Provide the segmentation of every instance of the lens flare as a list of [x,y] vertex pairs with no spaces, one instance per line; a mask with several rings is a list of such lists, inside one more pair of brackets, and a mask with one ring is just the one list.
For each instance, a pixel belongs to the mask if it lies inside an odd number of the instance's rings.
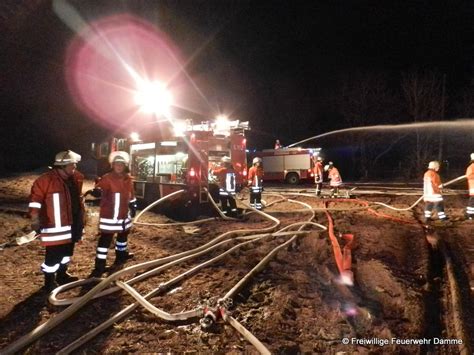
[[172,96],[163,83],[158,82],[143,82],[138,85],[137,91],[134,98],[136,103],[140,107],[143,112],[147,113],[151,113],[165,115],[169,115],[170,107],[172,103]]
[[151,121],[158,115],[170,115],[170,106],[174,104],[175,87],[180,86],[183,77],[178,52],[170,40],[150,23],[127,14],[114,16],[99,20],[86,26],[73,42],[68,50],[66,76],[71,95],[78,106],[90,117],[110,128],[117,128],[132,125],[137,128]]

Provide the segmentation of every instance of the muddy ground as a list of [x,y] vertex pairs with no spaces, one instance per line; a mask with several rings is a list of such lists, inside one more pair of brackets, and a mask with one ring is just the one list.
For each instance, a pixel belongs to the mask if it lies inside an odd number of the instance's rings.
[[[412,212],[394,212],[384,209],[377,210],[410,223],[404,224],[363,211],[331,212],[337,233],[352,233],[355,237],[355,247],[352,252],[352,267],[355,283],[352,287],[340,283],[328,233],[315,229],[309,234],[298,238],[298,242],[280,251],[264,270],[240,291],[229,312],[274,353],[288,354],[305,353],[366,353],[377,354],[396,353],[407,354],[433,352],[457,354],[459,349],[456,345],[442,346],[396,345],[342,344],[342,338],[376,339],[457,338],[450,318],[449,293],[444,268],[437,252],[428,243],[420,220],[422,210],[420,205]],[[162,321],[143,308],[139,306],[130,316],[100,334],[79,349],[75,353],[112,353],[121,352],[256,353],[255,349],[230,326],[220,321],[209,331],[202,331],[198,319],[176,323]],[[43,278],[39,268],[45,253],[37,240],[26,245],[6,248],[0,251],[0,350],[64,309],[50,305],[41,289]],[[244,247],[188,278],[169,291],[150,299],[154,305],[169,312],[181,312],[206,304],[213,305],[274,247],[289,237],[267,238]],[[129,240],[135,257],[127,266],[174,254],[199,246],[228,231],[243,229],[258,229],[272,224],[259,216],[251,215],[246,222],[212,221],[200,226],[194,234],[186,233],[182,227],[161,227],[135,226]],[[471,288],[474,284],[474,250],[470,243],[474,233],[473,223],[461,220],[466,199],[463,195],[446,196],[447,214],[457,219],[450,227],[435,227],[439,237],[444,240],[455,263],[463,304],[463,318],[468,336],[473,339],[473,309]],[[89,303],[74,316],[23,351],[30,354],[49,354],[62,348],[135,300],[122,291]],[[34,174],[0,180],[0,244],[29,231],[29,224],[23,213]],[[82,278],[87,278],[93,267],[97,237],[97,207],[89,207],[91,217],[84,241],[77,245],[70,272]],[[208,254],[172,268],[133,286],[143,295],[173,277],[238,243],[232,242]],[[309,212],[290,212],[303,206],[284,201],[265,210],[280,219],[282,226],[308,219]],[[386,202],[404,208],[416,200],[415,196],[363,195],[362,199]],[[315,207],[323,207],[323,201],[302,196],[294,198]],[[168,222],[165,216],[148,214],[144,220],[159,223]],[[317,212],[315,221],[327,226],[325,212]],[[351,202],[335,202],[330,207],[355,207]],[[266,196],[267,203],[276,200],[277,196]],[[111,249],[108,262],[111,266],[114,257]]]

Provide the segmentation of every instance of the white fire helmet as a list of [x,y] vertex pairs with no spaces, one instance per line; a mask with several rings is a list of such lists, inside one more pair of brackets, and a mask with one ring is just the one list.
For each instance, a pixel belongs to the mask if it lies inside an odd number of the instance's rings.
[[109,156],[109,162],[110,164],[117,163],[122,163],[128,166],[130,161],[130,157],[128,153],[124,151],[114,151],[116,152],[112,152]]
[[430,161],[428,165],[428,169],[432,169],[435,170],[440,168],[440,163],[437,161]]
[[231,158],[227,156],[225,156],[221,158],[221,162],[224,163],[231,163]]
[[261,161],[263,160],[259,157],[255,157],[252,162],[252,164],[255,164],[263,162]]
[[474,161],[474,153],[471,153],[470,156],[471,161]]
[[66,150],[68,151],[63,151],[56,154],[55,159],[54,165],[57,166],[63,166],[74,163],[78,164],[81,160],[81,155],[78,154],[70,150]]

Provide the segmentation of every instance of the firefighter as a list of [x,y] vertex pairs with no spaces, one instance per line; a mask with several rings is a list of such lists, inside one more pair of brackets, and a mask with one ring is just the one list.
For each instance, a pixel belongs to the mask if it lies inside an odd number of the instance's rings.
[[32,186],[29,205],[29,211],[32,229],[40,233],[41,243],[45,248],[45,258],[41,268],[45,278],[44,289],[49,292],[58,286],[79,279],[67,273],[68,266],[74,251],[75,243],[81,240],[84,226],[84,207],[81,194],[84,177],[76,168],[81,159],[81,155],[69,150],[56,154],[53,168],[35,180]]
[[256,157],[252,160],[253,166],[249,168],[248,173],[248,182],[250,189],[250,206],[255,208],[258,210],[262,209],[261,197],[263,188],[262,180],[264,173],[262,166],[262,158]]
[[471,159],[470,164],[467,168],[466,172],[466,176],[468,181],[469,196],[469,200],[468,205],[466,209],[466,215],[467,219],[472,220],[474,220],[474,153],[471,153],[470,158]]
[[237,215],[237,207],[235,199],[236,189],[236,178],[235,171],[232,165],[230,157],[225,156],[221,158],[223,166],[219,168],[213,170],[213,174],[216,176],[219,187],[219,195],[221,206],[223,213],[228,215],[233,216]]
[[135,217],[137,206],[134,192],[132,179],[128,172],[128,167],[130,160],[129,154],[123,151],[116,151],[109,154],[109,160],[112,170],[101,178],[97,183],[92,195],[96,197],[101,197],[99,225],[100,237],[98,242],[93,276],[99,277],[105,272],[107,255],[109,247],[115,234],[117,234],[115,245],[115,265],[124,264],[127,260],[133,258],[133,254],[128,251],[128,237],[132,223],[132,218]]
[[342,184],[342,179],[338,170],[331,161],[324,167],[324,171],[328,171],[328,178],[330,181],[331,192],[330,195],[331,198],[337,197],[339,193],[339,188]]
[[277,149],[281,149],[282,147],[278,138],[275,142],[274,149],[277,150]]
[[314,170],[314,176],[316,187],[316,194],[319,198],[321,196],[323,181],[323,161],[322,157],[318,156],[315,163]]
[[428,165],[428,169],[425,173],[423,178],[424,194],[425,208],[424,213],[425,221],[427,222],[432,220],[432,213],[433,209],[437,212],[439,220],[444,221],[448,220],[444,210],[444,204],[440,186],[441,186],[441,180],[438,172],[440,168],[440,163],[437,161],[431,161]]

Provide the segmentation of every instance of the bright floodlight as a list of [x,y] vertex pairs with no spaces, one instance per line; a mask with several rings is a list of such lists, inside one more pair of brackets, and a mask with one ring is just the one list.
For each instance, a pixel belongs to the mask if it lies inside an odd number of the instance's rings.
[[222,123],[220,122],[224,123],[228,122],[228,117],[225,115],[221,114],[216,116],[216,124],[217,122]]
[[162,114],[169,114],[169,110],[172,103],[172,96],[163,83],[155,81],[151,82],[144,81],[138,86],[137,91],[135,97],[135,102],[140,106],[141,110],[147,113]]
[[182,120],[173,120],[171,123],[173,127],[174,133],[174,134],[176,137],[180,137],[184,136],[187,128],[186,122]]
[[133,142],[137,142],[140,141],[140,138],[138,133],[136,132],[132,132],[130,135],[130,137]]
[[230,132],[231,123],[226,115],[217,115],[216,118],[214,126],[214,131],[217,135],[218,134],[229,136]]

